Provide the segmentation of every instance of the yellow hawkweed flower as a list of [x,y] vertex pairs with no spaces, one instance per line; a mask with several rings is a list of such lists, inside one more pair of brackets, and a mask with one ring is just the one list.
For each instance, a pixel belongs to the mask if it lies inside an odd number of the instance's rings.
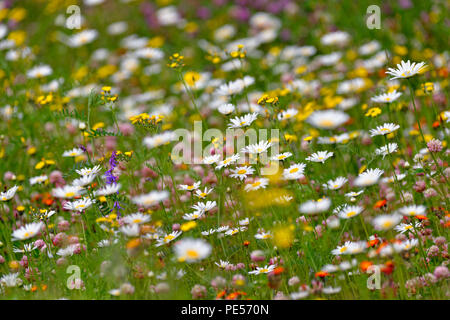
[[192,71],[188,71],[190,72],[186,72],[184,76],[184,80],[188,86],[189,85],[191,87],[195,86],[196,83],[199,79],[200,81],[201,76],[199,73]]
[[425,94],[433,93],[434,89],[434,84],[431,82],[427,82],[422,84],[422,89]]
[[190,222],[183,223],[180,227],[180,229],[184,232],[186,232],[196,227],[197,223],[194,221],[188,221]]
[[170,63],[167,65],[171,68],[175,68],[174,69],[180,68],[184,66],[183,62],[184,58],[185,57],[177,53],[174,53],[173,55],[169,57]]
[[377,117],[382,112],[380,108],[376,107],[369,109],[365,115],[367,117]]

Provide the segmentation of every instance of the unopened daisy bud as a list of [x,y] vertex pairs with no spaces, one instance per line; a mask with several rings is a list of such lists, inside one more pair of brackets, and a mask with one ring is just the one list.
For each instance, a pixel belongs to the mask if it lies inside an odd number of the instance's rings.
[[57,265],[60,266],[65,265],[67,263],[67,259],[63,257],[59,258],[58,258],[56,262]]

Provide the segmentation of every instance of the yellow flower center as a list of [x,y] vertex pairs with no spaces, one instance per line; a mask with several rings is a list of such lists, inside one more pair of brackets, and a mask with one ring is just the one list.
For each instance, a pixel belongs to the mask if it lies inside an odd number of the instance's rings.
[[352,211],[347,213],[347,217],[351,217],[357,214],[356,213],[355,211]]
[[333,126],[333,122],[331,120],[325,119],[320,121],[320,125],[324,127],[329,127]]
[[197,259],[199,257],[199,253],[197,251],[190,249],[192,250],[187,250],[186,255],[188,258],[193,259]]
[[245,174],[246,172],[246,170],[244,169],[239,170],[237,173],[240,174]]
[[174,236],[172,235],[168,235],[164,237],[164,241],[167,242],[174,239]]
[[392,226],[392,221],[386,221],[381,225],[385,228],[388,228]]

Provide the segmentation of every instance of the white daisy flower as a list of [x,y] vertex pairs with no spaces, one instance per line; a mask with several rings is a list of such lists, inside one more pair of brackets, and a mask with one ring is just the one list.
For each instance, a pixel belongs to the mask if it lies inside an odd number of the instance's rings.
[[284,111],[281,111],[277,116],[279,120],[287,120],[292,118],[298,114],[298,110],[293,108],[290,108]]
[[228,115],[235,111],[235,106],[233,104],[227,103],[229,104],[223,104],[218,107],[218,111],[222,114],[224,115]]
[[113,194],[118,192],[121,186],[121,184],[119,183],[112,183],[114,184],[110,184],[106,185],[102,188],[95,191],[94,190],[94,195],[97,196],[105,196]]
[[372,101],[379,103],[391,103],[397,100],[402,94],[401,92],[397,92],[397,90],[394,90],[394,91],[383,94],[378,95],[371,98]]
[[288,168],[283,170],[283,175],[284,179],[289,180],[294,180],[302,178],[304,175],[304,170],[306,166],[305,164],[301,163],[297,164],[294,164],[292,165]]
[[64,151],[63,155],[61,156],[66,157],[75,157],[79,156],[84,153],[84,150],[80,148],[74,148],[71,150]]
[[405,241],[403,241],[400,243],[395,242],[394,241],[393,246],[396,252],[408,251],[414,247],[416,247],[419,243],[418,239],[409,239]]
[[221,169],[221,168],[229,166],[229,165],[234,163],[240,159],[240,158],[239,154],[235,154],[219,162],[215,168],[217,170]]
[[94,175],[98,174],[101,170],[101,166],[99,165],[97,165],[91,168],[87,168],[87,167],[75,170],[79,175],[84,176],[90,175]]
[[408,205],[410,206],[405,206],[397,210],[398,213],[403,215],[406,216],[415,216],[420,215],[425,216],[426,214],[426,207],[422,205]]
[[330,110],[319,111],[315,111],[308,117],[307,121],[313,126],[317,128],[329,130],[334,129],[342,125],[349,120],[350,117],[344,112],[330,109]]
[[358,215],[364,210],[364,208],[360,206],[345,206],[338,214],[339,217],[343,219],[348,219]]
[[[394,230],[396,230],[398,232],[403,233],[412,232],[414,230],[414,226],[412,224],[408,224],[402,223],[396,226],[395,226]],[[417,228],[421,226],[420,223],[416,223],[415,226]]]
[[242,153],[257,154],[259,154],[267,151],[273,144],[272,142],[264,141],[260,141],[259,143],[250,145],[243,148],[241,150]]
[[80,212],[85,210],[91,206],[94,202],[89,198],[84,198],[71,202],[66,202],[64,205],[64,209],[73,211],[77,211]]
[[200,189],[196,190],[195,192],[195,196],[202,199],[205,199],[207,195],[211,193],[213,190],[213,188],[209,189],[206,186],[203,191]]
[[127,224],[129,225],[125,225],[119,228],[120,233],[121,232],[128,237],[138,237],[140,233],[140,228],[139,224]]
[[330,208],[331,204],[331,200],[328,198],[321,198],[317,200],[309,200],[303,203],[299,206],[299,211],[304,214],[307,214],[311,215],[316,214],[327,211]]
[[188,220],[188,221],[195,220],[199,219],[204,216],[204,213],[202,212],[194,212],[192,213],[187,213],[183,215],[183,219]]
[[62,187],[56,188],[52,190],[52,195],[57,198],[62,198],[69,199],[74,198],[78,196],[80,196],[83,191],[81,187],[77,186],[67,185]]
[[262,274],[266,274],[272,272],[276,267],[276,265],[272,265],[268,266],[267,265],[263,267],[256,267],[256,270],[250,271],[249,274],[256,274],[254,275]]
[[381,147],[375,150],[375,153],[378,155],[382,155],[384,160],[386,155],[397,152],[398,148],[398,147],[397,143],[388,143],[390,144]]
[[269,183],[269,179],[265,178],[260,178],[258,179],[252,183],[250,183],[246,184],[244,188],[246,192],[257,190],[262,188],[264,190]]
[[91,174],[89,175],[84,175],[79,178],[75,179],[72,184],[75,186],[83,187],[92,183],[94,180],[96,176],[95,174]]
[[402,215],[398,214],[394,214],[388,215],[390,214],[384,214],[376,217],[372,220],[372,224],[373,224],[375,229],[378,230],[388,230],[396,226],[402,219]]
[[36,176],[29,179],[29,181],[30,185],[39,184],[40,184],[48,180],[48,176],[44,175],[40,175],[42,176]]
[[230,266],[230,262],[228,261],[227,261],[220,260],[220,263],[215,262],[215,264],[221,269],[225,269],[229,264]]
[[198,181],[191,185],[179,185],[179,189],[183,190],[184,191],[192,191],[197,190],[200,186],[201,185],[201,181]]
[[212,155],[210,156],[204,157],[202,161],[204,165],[205,164],[210,164],[217,163],[219,161],[220,157],[220,155],[218,154],[214,155]]
[[358,176],[354,181],[354,185],[358,187],[365,187],[370,186],[378,182],[379,179],[384,172],[383,170],[376,168],[374,169],[369,169],[358,175]]
[[337,190],[341,188],[346,182],[347,184],[348,179],[344,177],[339,177],[335,179],[327,181],[327,183],[322,185],[324,188],[330,190]]
[[34,222],[25,225],[16,230],[14,230],[12,234],[13,240],[13,241],[20,240],[25,240],[31,238],[35,236],[39,233],[41,229],[44,225],[42,222]]
[[127,224],[140,224],[145,223],[151,220],[151,216],[147,214],[140,213],[138,212],[139,213],[134,213],[123,217],[123,221]]
[[163,191],[152,191],[149,193],[136,196],[132,198],[132,202],[138,205],[139,206],[146,207],[150,207],[155,205],[169,198],[169,192],[165,190],[161,190]]
[[165,144],[169,143],[177,138],[175,133],[171,131],[167,131],[160,134],[155,135],[151,137],[145,137],[143,141],[144,145],[151,149],[152,148],[158,147]]
[[[22,285],[23,281],[19,278],[19,273],[11,273],[3,275],[0,279],[0,284],[7,287],[17,287],[21,285]],[[0,287],[1,289],[1,285]]]
[[274,236],[269,232],[262,232],[255,234],[254,238],[255,237],[256,239],[267,240],[265,239],[270,239]]
[[255,170],[252,167],[248,166],[241,166],[243,167],[239,167],[230,170],[231,172],[230,177],[240,179],[241,181],[247,178],[247,176],[253,174]]
[[170,233],[165,235],[165,236],[158,239],[157,240],[155,246],[159,247],[172,241],[182,234],[182,231],[174,231]]
[[27,72],[27,77],[30,78],[42,78],[52,74],[53,71],[51,67],[47,65],[39,65],[41,66],[37,66],[31,69]]
[[290,152],[284,152],[286,153],[281,153],[271,157],[270,160],[275,161],[281,161],[286,159],[292,156],[292,153]]
[[66,44],[71,47],[79,47],[86,44],[93,42],[98,36],[98,31],[96,30],[91,29],[87,29],[82,31],[81,31],[73,35],[68,38]]
[[258,113],[248,113],[250,114],[245,114],[244,116],[233,118],[235,119],[230,119],[230,123],[231,122],[228,126],[228,128],[238,128],[250,126],[253,122],[257,119]]
[[317,151],[319,152],[314,153],[310,156],[306,158],[306,160],[314,162],[320,162],[324,163],[327,159],[333,156],[334,154],[333,152],[323,151]]
[[186,262],[190,263],[199,261],[204,259],[208,257],[211,253],[212,247],[209,243],[202,239],[197,239],[187,238],[177,242],[174,246],[174,251],[178,261],[182,262]]
[[376,129],[371,129],[370,132],[370,136],[372,137],[380,135],[386,135],[391,133],[399,129],[400,127],[400,126],[393,123],[384,123],[383,125],[379,126],[378,125]]
[[206,203],[200,202],[192,206],[196,213],[205,213],[211,210],[216,207],[217,204],[216,201],[207,201]]
[[0,200],[3,201],[7,201],[13,198],[15,194],[19,187],[17,186],[15,186],[9,189],[5,192],[0,192]]
[[386,71],[386,74],[393,76],[390,80],[401,78],[408,78],[413,76],[426,70],[426,66],[425,62],[415,63],[411,63],[409,59],[407,62],[401,61],[401,63],[396,65],[397,69],[392,68],[388,68],[388,71]]

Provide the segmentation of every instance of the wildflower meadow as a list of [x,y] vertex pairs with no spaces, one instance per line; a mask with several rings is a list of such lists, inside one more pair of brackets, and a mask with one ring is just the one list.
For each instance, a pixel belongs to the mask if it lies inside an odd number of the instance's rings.
[[446,300],[450,298],[449,244],[450,216],[449,123],[450,119],[449,50],[450,2],[443,0],[341,1],[313,0],[1,0],[0,5],[0,300],[62,299],[81,300]]

